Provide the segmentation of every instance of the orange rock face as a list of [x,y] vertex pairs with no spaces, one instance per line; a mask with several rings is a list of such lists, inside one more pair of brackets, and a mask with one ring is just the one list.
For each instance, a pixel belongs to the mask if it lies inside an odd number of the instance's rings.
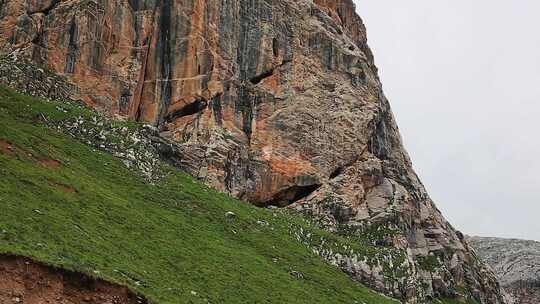
[[[407,273],[401,277],[387,276],[381,266],[366,266],[352,258],[344,258],[342,267],[357,279],[387,293],[413,303],[436,297],[457,297],[460,289],[483,303],[502,303],[495,278],[476,259],[458,233],[446,221],[434,205],[414,172],[404,149],[389,105],[383,93],[371,52],[367,46],[366,32],[351,0],[110,0],[84,0],[31,1],[15,0],[0,3],[0,43],[2,53],[29,58],[67,77],[77,88],[72,95],[101,111],[121,118],[146,122],[158,127],[162,136],[182,145],[184,169],[212,186],[260,206],[288,206],[317,217],[331,230],[336,231],[344,227],[362,233],[370,228],[395,231],[384,236],[385,244],[401,250],[406,258],[401,262]],[[422,261],[427,259],[440,261],[438,269],[422,269]]]

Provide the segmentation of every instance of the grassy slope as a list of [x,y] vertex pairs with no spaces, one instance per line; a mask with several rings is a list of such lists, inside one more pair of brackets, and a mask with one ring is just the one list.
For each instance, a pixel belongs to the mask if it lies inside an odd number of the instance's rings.
[[[207,188],[179,171],[165,167],[171,173],[155,186],[150,185],[112,156],[95,150],[62,133],[46,127],[35,118],[41,113],[53,121],[89,114],[87,109],[71,105],[68,113],[57,111],[54,103],[41,101],[16,94],[0,87],[0,138],[16,147],[14,153],[0,152],[0,251],[29,256],[47,263],[87,273],[127,285],[158,303],[356,303],[396,303],[354,282],[338,269],[325,263],[291,235],[291,224],[331,237],[300,218],[282,213],[258,209]],[[59,161],[60,167],[45,165],[47,159]],[[230,210],[237,216],[230,220],[224,214]],[[290,274],[295,271],[302,273],[303,279]],[[262,225],[257,221],[266,221],[270,225]]]

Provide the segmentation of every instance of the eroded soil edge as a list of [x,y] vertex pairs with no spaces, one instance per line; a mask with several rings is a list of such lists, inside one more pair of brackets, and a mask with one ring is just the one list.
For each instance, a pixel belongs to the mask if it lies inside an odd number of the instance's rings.
[[81,303],[110,304],[142,304],[147,302],[143,297],[135,294],[125,287],[93,278],[83,274],[53,267],[37,262],[25,257],[9,255],[0,255],[0,303],[5,304],[11,303],[40,304],[53,303],[58,304],[77,304]]

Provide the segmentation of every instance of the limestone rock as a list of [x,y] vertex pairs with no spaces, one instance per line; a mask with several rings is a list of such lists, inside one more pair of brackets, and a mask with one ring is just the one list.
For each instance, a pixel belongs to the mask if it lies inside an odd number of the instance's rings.
[[260,206],[289,207],[311,215],[332,231],[359,236],[394,253],[387,256],[371,257],[339,254],[314,248],[321,255],[350,273],[356,279],[392,296],[404,299],[409,303],[424,303],[434,298],[472,296],[482,303],[503,303],[496,278],[471,251],[460,233],[454,230],[437,209],[413,170],[380,82],[371,52],[367,45],[366,30],[351,0],[230,0],[226,1],[86,0],[33,1],[14,0],[0,3],[0,53],[23,56],[66,77],[77,87],[72,96],[107,114],[152,124],[162,137],[176,142],[180,148],[174,149],[175,164],[216,188]]
[[540,242],[511,239],[472,237],[468,240],[479,254],[493,269],[500,280],[502,286],[507,294],[510,304],[533,304],[540,303]]

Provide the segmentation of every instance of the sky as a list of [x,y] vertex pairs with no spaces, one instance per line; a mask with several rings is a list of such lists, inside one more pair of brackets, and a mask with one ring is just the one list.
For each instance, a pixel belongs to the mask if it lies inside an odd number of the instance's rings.
[[473,235],[533,239],[540,241],[540,36],[540,0],[355,0],[358,12],[367,26],[369,43],[374,53],[386,95],[390,101],[406,147],[416,170],[434,201],[449,221],[463,233]]

